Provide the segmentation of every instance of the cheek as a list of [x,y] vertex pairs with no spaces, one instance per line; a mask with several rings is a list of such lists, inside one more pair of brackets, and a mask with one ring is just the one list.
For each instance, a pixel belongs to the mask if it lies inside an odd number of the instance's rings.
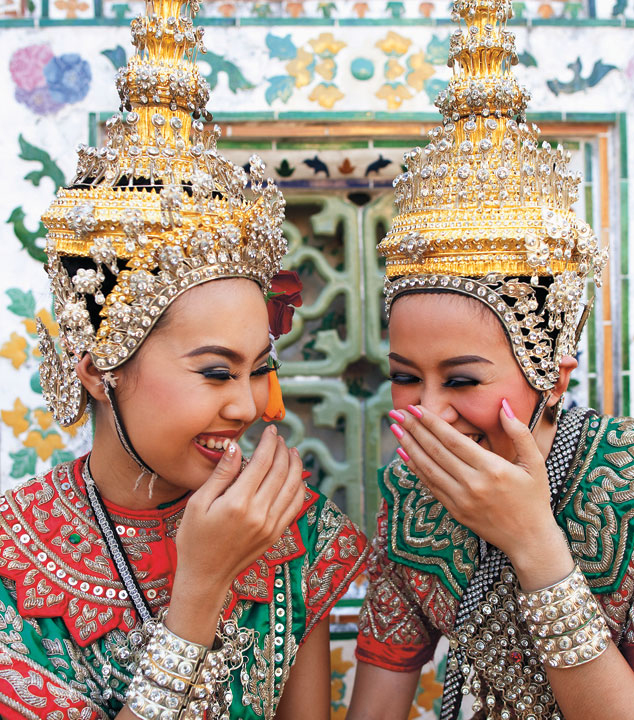
[[400,409],[407,408],[408,404],[417,405],[420,401],[420,392],[417,384],[405,385],[400,385],[393,383],[391,386],[391,395],[394,408]]

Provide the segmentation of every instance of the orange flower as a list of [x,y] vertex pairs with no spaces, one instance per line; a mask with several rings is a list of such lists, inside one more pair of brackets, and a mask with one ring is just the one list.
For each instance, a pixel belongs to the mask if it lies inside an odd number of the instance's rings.
[[303,2],[287,2],[286,9],[291,17],[296,18],[303,12]]
[[282,392],[277,373],[277,371],[269,373],[268,377],[269,385],[269,395],[267,405],[261,418],[266,422],[277,420],[282,420],[285,416],[285,408],[284,406]]
[[18,369],[27,359],[27,353],[24,351],[27,346],[27,342],[24,338],[13,332],[10,337],[10,340],[5,343],[0,350],[0,356],[10,359],[14,368]]
[[66,10],[66,19],[76,19],[78,10],[80,12],[87,10],[89,7],[88,3],[82,2],[78,2],[78,0],[56,0],[55,7],[61,10]]
[[36,451],[37,455],[43,460],[48,460],[55,450],[62,450],[65,446],[58,432],[51,432],[45,435],[39,430],[31,430],[28,434],[23,443],[26,447],[33,447]]
[[14,401],[13,410],[2,410],[1,413],[2,421],[8,426],[12,428],[15,437],[17,437],[28,428],[30,424],[27,418],[29,411],[19,398]]

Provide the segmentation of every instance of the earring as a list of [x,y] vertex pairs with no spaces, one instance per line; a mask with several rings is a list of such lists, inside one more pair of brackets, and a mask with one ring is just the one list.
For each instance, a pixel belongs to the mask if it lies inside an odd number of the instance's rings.
[[559,423],[564,408],[565,394],[562,394],[553,409],[553,417],[555,425]]
[[62,426],[67,427],[77,422],[83,414],[86,406],[87,398],[87,393],[75,371],[76,361],[65,348],[62,341],[59,354],[47,329],[40,319],[36,320],[39,339],[39,347],[42,357],[39,372],[43,396],[56,421]]

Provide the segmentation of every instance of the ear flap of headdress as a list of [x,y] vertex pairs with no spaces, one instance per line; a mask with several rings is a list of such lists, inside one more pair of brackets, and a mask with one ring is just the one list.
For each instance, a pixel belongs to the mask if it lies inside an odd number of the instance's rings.
[[54,342],[42,321],[38,317],[36,321],[39,340],[39,346],[42,358],[39,370],[41,385],[45,402],[53,414],[56,421],[62,426],[67,427],[77,422],[83,414],[87,403],[87,393],[75,371],[75,361],[64,347],[58,353]]

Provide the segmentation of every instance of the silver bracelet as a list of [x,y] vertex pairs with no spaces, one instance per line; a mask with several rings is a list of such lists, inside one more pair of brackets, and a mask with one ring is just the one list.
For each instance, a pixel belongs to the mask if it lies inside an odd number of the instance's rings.
[[545,588],[527,593],[518,591],[517,597],[522,619],[526,622],[541,661],[551,667],[575,667],[595,659],[607,649],[611,636],[606,622],[585,578],[577,565],[572,572],[561,581]]

